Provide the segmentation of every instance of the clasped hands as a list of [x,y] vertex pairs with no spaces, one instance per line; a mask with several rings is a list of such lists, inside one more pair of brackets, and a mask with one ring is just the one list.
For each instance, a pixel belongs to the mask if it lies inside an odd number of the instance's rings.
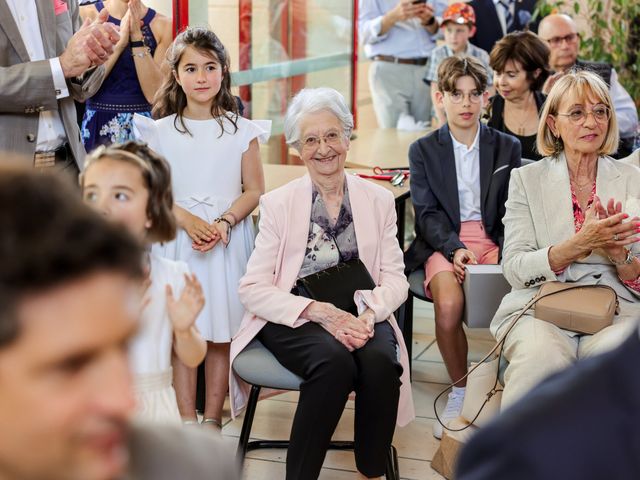
[[225,222],[220,222],[208,223],[196,215],[190,214],[182,226],[192,240],[192,248],[197,251],[204,253],[212,249],[221,241],[227,247],[229,240],[229,234],[230,226]]
[[319,324],[351,352],[364,346],[370,338],[374,336],[375,314],[371,309],[367,308],[362,314],[357,317],[326,302],[313,301],[307,307],[300,316]]

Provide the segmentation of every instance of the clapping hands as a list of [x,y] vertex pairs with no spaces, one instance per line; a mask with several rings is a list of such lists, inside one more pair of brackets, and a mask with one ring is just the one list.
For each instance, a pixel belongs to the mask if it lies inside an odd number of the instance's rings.
[[65,50],[59,57],[60,64],[65,78],[79,77],[87,70],[93,66],[101,65],[108,60],[120,38],[118,27],[108,22],[108,11],[104,8],[93,22],[88,19],[83,23],[81,27],[70,39]]
[[170,285],[166,285],[167,311],[173,327],[174,332],[178,334],[189,330],[195,323],[197,317],[204,307],[205,301],[203,290],[201,285],[195,275],[185,274],[185,285],[179,298],[175,299]]

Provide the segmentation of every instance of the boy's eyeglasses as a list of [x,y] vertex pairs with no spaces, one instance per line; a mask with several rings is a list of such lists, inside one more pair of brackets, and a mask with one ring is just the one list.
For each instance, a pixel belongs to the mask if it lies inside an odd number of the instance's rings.
[[341,140],[342,135],[338,132],[329,132],[323,136],[309,136],[305,138],[298,142],[304,150],[313,150],[319,148],[322,140],[328,145],[334,145],[338,144]]
[[583,108],[576,108],[567,113],[558,113],[557,115],[568,117],[569,121],[575,125],[580,125],[584,124],[589,114],[592,114],[596,122],[602,124],[606,123],[610,120],[611,112],[607,106],[598,106],[589,111]]
[[579,37],[577,33],[571,33],[564,36],[557,36],[544,40],[549,43],[553,47],[559,47],[564,42],[570,45],[575,43]]
[[452,103],[458,104],[462,102],[465,96],[468,96],[470,103],[479,103],[482,98],[482,93],[477,91],[473,91],[467,94],[459,91],[455,91],[453,92],[446,92],[446,95],[448,95]]

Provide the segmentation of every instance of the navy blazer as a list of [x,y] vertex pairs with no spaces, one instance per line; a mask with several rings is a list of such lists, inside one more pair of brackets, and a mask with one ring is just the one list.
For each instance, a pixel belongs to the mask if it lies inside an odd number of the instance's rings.
[[[416,237],[405,254],[406,271],[410,272],[422,266],[427,259],[437,250],[448,258],[450,252],[458,248],[466,248],[459,238],[461,223],[456,169],[453,145],[448,125],[444,126],[413,143],[409,150],[409,158],[411,178],[410,186],[412,202],[415,210],[415,225]],[[481,212],[483,224],[488,235],[497,245],[502,246],[504,230],[502,219],[504,215],[511,169],[521,166],[521,146],[518,140],[513,137],[481,124],[479,141],[480,161]]]
[[[495,43],[503,37],[502,29],[493,0],[471,0],[469,3],[473,8],[476,14],[476,34],[470,39],[471,43],[481,48],[490,53]],[[513,24],[509,29],[508,33],[515,31],[524,30],[528,27],[532,32],[537,32],[537,22],[530,24],[531,20],[536,4],[536,0],[515,0],[515,12]]]
[[575,365],[545,380],[522,399],[473,436],[463,450],[459,459],[456,479],[461,480],[547,480],[551,479],[582,480],[636,480],[640,478],[640,340],[637,329],[618,349],[602,355],[580,361]]

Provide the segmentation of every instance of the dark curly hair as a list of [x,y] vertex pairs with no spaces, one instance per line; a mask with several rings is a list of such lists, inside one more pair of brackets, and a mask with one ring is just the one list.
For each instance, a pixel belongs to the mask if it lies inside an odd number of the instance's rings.
[[[105,158],[121,161],[135,166],[139,169],[146,187],[149,193],[149,198],[146,210],[147,217],[151,220],[152,224],[147,233],[147,239],[151,242],[166,242],[174,239],[176,235],[176,220],[173,211],[173,197],[171,185],[171,173],[170,166],[164,158],[156,153],[145,144],[133,141],[129,141],[124,144],[98,147],[89,154],[85,162],[85,172],[95,163]],[[84,173],[80,177],[81,187],[84,191]]]
[[228,117],[235,129],[233,133],[237,132],[238,106],[237,102],[231,91],[230,62],[229,56],[224,46],[214,32],[205,27],[189,27],[177,36],[167,51],[166,58],[170,68],[166,75],[163,83],[155,96],[152,114],[157,119],[176,114],[174,125],[176,129],[182,133],[190,133],[184,122],[183,113],[187,105],[187,97],[176,78],[178,67],[183,54],[187,47],[191,46],[199,52],[212,58],[219,62],[223,70],[221,87],[212,104],[211,113],[222,129],[221,136],[224,132],[223,117]]
[[0,237],[0,346],[6,345],[17,338],[20,330],[20,321],[16,314],[17,307],[26,296],[43,291],[99,271],[120,272],[134,279],[141,279],[143,274],[142,259],[143,250],[137,241],[125,230],[108,222],[101,216],[82,203],[77,190],[69,183],[55,176],[3,165],[0,169],[0,223],[2,230]]

